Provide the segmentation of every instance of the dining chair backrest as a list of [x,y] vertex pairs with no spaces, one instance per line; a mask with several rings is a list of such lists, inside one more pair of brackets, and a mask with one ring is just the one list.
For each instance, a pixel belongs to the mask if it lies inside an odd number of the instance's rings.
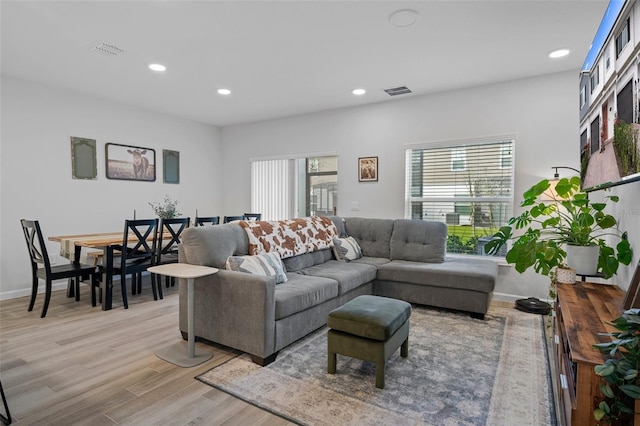
[[123,265],[126,259],[135,259],[140,261],[147,260],[153,260],[156,254],[158,219],[142,219],[140,220],[125,220],[123,240],[123,244],[121,248]]
[[220,217],[219,216],[215,216],[213,217],[196,217],[194,221],[194,225],[197,226],[203,226],[206,224],[216,225],[219,224]]
[[241,216],[224,216],[223,224],[224,222],[225,224],[230,222],[240,220],[244,220],[244,216],[240,215]]
[[39,221],[21,219],[21,225],[29,253],[32,272],[32,288],[28,311],[32,311],[38,294],[39,280],[45,280],[45,298],[41,316],[43,319],[46,315],[51,297],[53,281],[61,279],[72,279],[69,284],[73,283],[75,287],[69,287],[74,289],[76,301],[79,300],[79,283],[82,277],[87,276],[91,276],[92,305],[96,306],[96,295],[95,290],[98,283],[96,270],[95,266],[82,264],[78,262],[66,263],[63,262],[52,265],[49,258],[45,241],[40,226]]
[[[158,240],[158,260],[160,261],[161,256],[164,255],[177,252],[177,247],[181,242],[180,238],[182,233],[190,224],[190,218],[179,218],[161,219],[158,231],[159,235]],[[166,237],[167,233],[171,237]]]
[[28,220],[22,219],[21,223],[27,246],[29,252],[32,269],[37,269],[38,265],[42,265],[48,273],[51,269],[51,265],[46,246],[38,220]]
[[244,213],[244,220],[249,221],[260,221],[261,219],[261,213]]

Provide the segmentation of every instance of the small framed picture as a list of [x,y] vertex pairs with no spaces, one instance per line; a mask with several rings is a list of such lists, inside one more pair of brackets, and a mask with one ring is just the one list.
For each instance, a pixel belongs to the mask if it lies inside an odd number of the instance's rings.
[[97,140],[77,137],[71,137],[71,148],[72,178],[75,179],[84,179],[97,180],[97,175],[96,142]]
[[106,175],[107,179],[150,181],[156,181],[155,154],[155,150],[146,148],[108,143],[105,145],[106,171]]
[[180,184],[180,154],[178,151],[168,150],[163,150],[163,182],[171,184]]
[[358,158],[358,176],[360,182],[371,182],[378,181],[378,157],[377,156],[373,157],[362,157]]

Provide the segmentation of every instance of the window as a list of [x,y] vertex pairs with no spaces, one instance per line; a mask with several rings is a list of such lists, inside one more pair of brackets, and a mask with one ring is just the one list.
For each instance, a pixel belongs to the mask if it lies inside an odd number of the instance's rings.
[[318,156],[317,157],[264,160],[256,160],[251,162],[251,210],[262,213],[262,220],[280,220],[303,216],[335,214],[337,206],[337,156]]
[[582,86],[580,92],[580,108],[583,108],[586,102],[586,91],[584,86]]
[[628,17],[624,26],[618,35],[615,39],[616,45],[616,58],[618,58],[623,49],[627,45],[630,40],[630,21]]
[[595,70],[591,73],[590,77],[591,89],[591,93],[593,93],[593,92],[598,85],[599,83],[599,65],[595,66]]
[[451,150],[451,171],[462,171],[466,169],[466,153],[464,148],[456,148]]
[[316,157],[306,158],[306,188],[304,192],[309,195],[305,199],[305,216],[320,215],[335,215],[337,211],[337,157],[334,156],[330,157]]
[[512,152],[512,146],[508,145],[510,146],[505,146],[501,147],[500,162],[500,167],[504,169],[505,168],[511,169],[512,167],[512,159],[513,155]]
[[[406,150],[406,217],[410,218],[444,222],[448,228],[447,250],[449,253],[482,254],[486,243],[499,227],[505,225],[512,215],[513,195],[513,160],[514,138],[498,138],[487,140],[439,143],[418,146]],[[454,169],[454,158],[458,157],[464,152],[464,168]],[[505,247],[499,255],[507,253]]]

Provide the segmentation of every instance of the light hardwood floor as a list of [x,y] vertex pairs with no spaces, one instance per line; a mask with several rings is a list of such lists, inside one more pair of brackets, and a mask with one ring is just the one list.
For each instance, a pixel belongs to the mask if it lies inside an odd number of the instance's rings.
[[81,300],[67,299],[64,291],[54,291],[46,319],[39,318],[44,296],[39,294],[34,311],[27,312],[28,298],[0,301],[0,376],[15,425],[43,424],[70,425],[146,425],[151,424],[174,425],[285,425],[289,422],[197,381],[196,376],[236,355],[228,349],[197,343],[196,347],[214,352],[214,358],[194,368],[180,368],[157,358],[154,352],[181,339],[177,324],[178,300],[177,287],[165,290],[165,299],[154,302],[148,282],[141,295],[129,296],[129,310],[123,310],[119,290],[114,291],[114,310],[106,311],[91,307],[89,288],[81,285]]

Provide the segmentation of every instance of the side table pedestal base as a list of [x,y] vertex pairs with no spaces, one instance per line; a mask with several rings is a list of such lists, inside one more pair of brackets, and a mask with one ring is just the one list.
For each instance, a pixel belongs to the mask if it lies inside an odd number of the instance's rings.
[[206,352],[200,353],[196,352],[194,357],[189,357],[187,351],[187,342],[179,341],[171,345],[156,352],[157,357],[180,367],[188,368],[198,365],[212,358],[213,354]]

